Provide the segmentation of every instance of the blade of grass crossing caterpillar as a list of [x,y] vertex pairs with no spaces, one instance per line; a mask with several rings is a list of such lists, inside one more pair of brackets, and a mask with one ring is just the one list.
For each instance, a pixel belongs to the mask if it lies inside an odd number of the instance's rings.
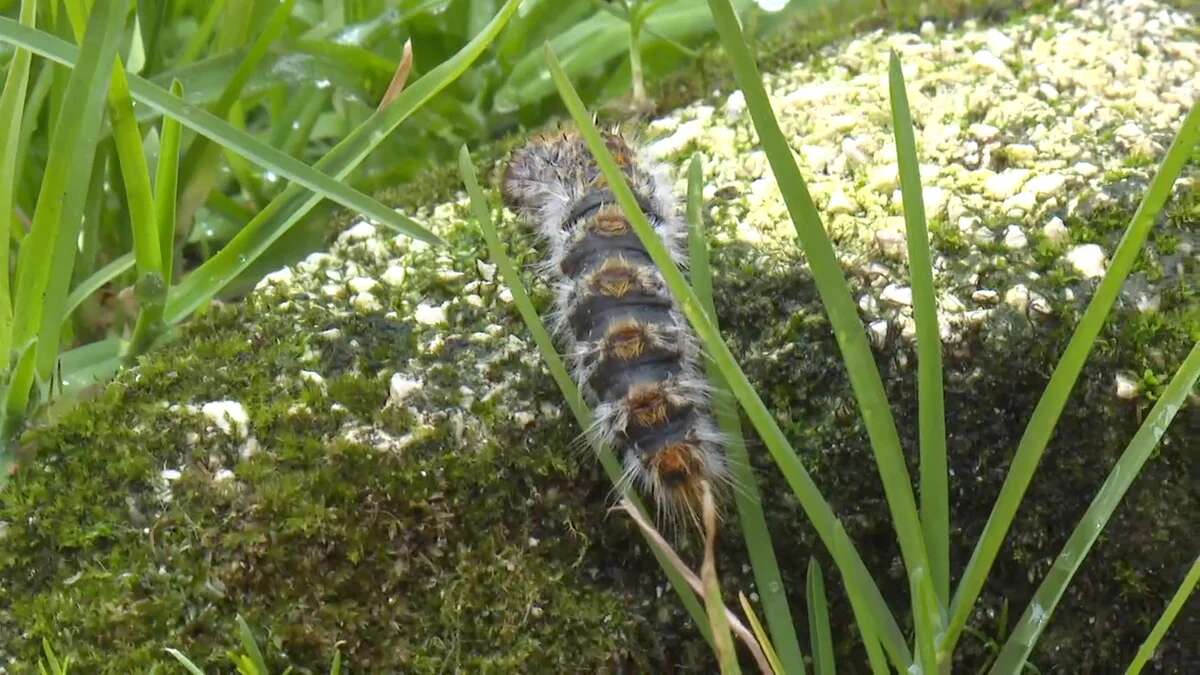
[[[232,241],[179,284],[168,299],[166,318],[169,324],[181,320],[210,299],[222,288],[244,270],[274,242],[311,210],[322,199],[292,185],[269,203]],[[335,179],[342,180],[403,121],[463,73],[493,41],[520,4],[520,0],[508,0],[488,26],[455,55],[427,73],[400,93],[392,104],[374,114],[322,158],[316,165],[320,170],[329,170]],[[441,246],[441,238],[420,227],[418,238]]]
[[[912,483],[900,444],[898,433],[866,333],[837,258],[789,145],[775,117],[758,69],[729,0],[708,0],[723,45],[730,58],[737,83],[745,96],[746,104],[812,272],[813,278],[833,329],[869,437],[905,565],[914,606],[928,610],[915,613],[917,654],[924,672],[934,672],[934,640],[941,624],[938,606]],[[894,643],[894,636],[880,635],[886,646]],[[888,651],[896,661],[894,645]]]
[[971,613],[1034,473],[1090,351],[1154,223],[1200,136],[1200,101],[1193,105],[1162,161],[1118,245],[1105,275],[1097,287],[1048,382],[1021,438],[999,495],[963,573],[950,605],[950,617],[940,651],[951,653]]
[[1197,342],[1131,440],[1073,531],[1004,645],[991,672],[995,675],[1020,671],[1070,582],[1125,494],[1142,469],[1178,411],[1192,390],[1200,373],[1200,343]]
[[[9,65],[3,90],[0,94],[0,382],[10,370],[10,347],[13,324],[13,310],[9,269],[10,236],[13,231],[13,209],[19,173],[17,159],[32,55],[27,49],[16,49]],[[37,0],[22,0],[19,19],[22,25],[33,26],[36,19]]]
[[1200,580],[1200,557],[1197,557],[1187,573],[1150,633],[1138,650],[1125,675],[1138,675],[1152,656],[1162,638],[1166,633]]
[[[733,481],[738,487],[733,493],[763,610],[780,658],[786,668],[780,672],[804,673],[804,662],[773,545],[761,503],[759,489],[750,464],[736,401],[718,367],[709,359],[706,370],[714,389],[713,408],[719,427],[727,439],[725,449]],[[694,155],[690,163],[688,174],[687,213],[692,285],[714,326],[718,325],[713,296],[712,274],[702,215],[702,192],[703,177],[700,156]]]
[[920,514],[934,587],[939,605],[939,614],[943,613],[949,602],[949,502],[942,359],[940,337],[929,244],[918,160],[911,116],[900,59],[893,50],[889,63],[889,86],[899,174],[904,208],[917,340],[918,361]]
[[[513,295],[513,302],[530,332],[553,378],[560,389],[580,428],[587,429],[592,426],[593,416],[555,347],[552,339],[537,313],[524,287],[519,274],[508,256],[492,222],[487,202],[479,186],[468,150],[464,145],[459,154],[459,169],[466,186],[475,218],[486,240],[490,257],[499,268],[503,279]],[[683,578],[668,561],[657,547],[651,546],[652,551],[697,628],[711,646],[713,641],[703,606]],[[623,470],[609,447],[600,446],[596,448],[600,463],[614,486],[622,485]],[[645,514],[645,509],[635,495],[628,493],[626,497],[640,513]]]
[[706,311],[648,222],[611,154],[607,149],[589,114],[549,46],[545,50],[552,77],[567,108],[621,208],[667,284],[679,305],[755,427],[827,548],[834,554],[840,571],[862,590],[866,603],[861,607],[875,615],[881,641],[901,670],[906,670],[912,662],[902,633],[856,550],[848,540],[842,545],[835,538],[845,535],[836,516],[806,470],[775,420],[755,391],[710,320]]

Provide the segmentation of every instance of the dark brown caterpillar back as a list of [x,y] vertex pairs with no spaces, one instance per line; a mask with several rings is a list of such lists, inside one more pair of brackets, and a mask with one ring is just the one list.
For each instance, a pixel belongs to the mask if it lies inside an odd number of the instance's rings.
[[[706,384],[698,370],[698,343],[647,252],[619,207],[581,137],[572,131],[537,136],[512,156],[503,179],[505,204],[536,228],[550,246],[543,268],[557,287],[552,326],[564,344],[576,381],[595,407],[597,420],[589,435],[614,447],[623,458],[626,479],[653,495],[672,517],[698,503],[700,481],[725,478],[725,467],[720,437],[712,421]],[[679,264],[686,265],[686,226],[677,215],[676,202],[664,174],[646,170],[622,137],[609,133],[604,138],[656,232]]]

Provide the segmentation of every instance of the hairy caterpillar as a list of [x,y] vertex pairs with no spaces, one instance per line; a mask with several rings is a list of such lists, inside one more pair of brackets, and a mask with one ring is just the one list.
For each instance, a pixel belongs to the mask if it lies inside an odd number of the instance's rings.
[[[512,155],[503,178],[502,190],[506,205],[537,229],[548,245],[548,257],[540,267],[554,281],[555,301],[550,323],[564,346],[575,379],[596,410],[596,425],[586,433],[614,448],[622,458],[626,480],[650,494],[671,519],[683,511],[695,514],[703,482],[720,483],[727,476],[721,438],[712,420],[707,385],[698,368],[699,345],[685,317],[680,313],[659,272],[614,199],[582,138],[572,130],[536,136]],[[647,170],[622,137],[612,132],[604,137],[646,215],[676,262],[686,266],[686,224],[678,217],[676,201],[664,172]]]

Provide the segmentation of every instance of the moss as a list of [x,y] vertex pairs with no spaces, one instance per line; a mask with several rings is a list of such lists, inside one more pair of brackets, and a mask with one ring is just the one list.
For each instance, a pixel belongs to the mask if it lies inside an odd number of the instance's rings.
[[[191,325],[183,339],[143,360],[96,399],[25,439],[37,452],[0,498],[0,519],[8,523],[0,569],[0,651],[15,662],[12,672],[27,672],[44,636],[88,671],[137,672],[161,661],[164,647],[179,647],[208,668],[221,667],[238,612],[261,631],[271,663],[313,673],[325,667],[335,645],[363,671],[509,671],[709,669],[709,656],[627,521],[604,514],[609,487],[594,466],[567,451],[576,430],[562,412],[538,413],[528,429],[512,413],[526,405],[559,406],[555,388],[526,347],[504,349],[505,340],[524,339],[524,329],[507,305],[456,310],[436,352],[410,322],[381,313],[362,318],[279,307],[265,299],[215,312]],[[799,254],[731,243],[714,249],[718,304],[736,354],[862,550],[899,617],[907,596],[884,500],[835,344]],[[997,618],[1006,603],[1017,615],[1077,518],[1152,401],[1116,401],[1111,378],[1116,369],[1167,377],[1189,345],[1189,289],[1180,283],[1164,294],[1162,312],[1149,319],[1119,307],[1084,372],[972,620],[979,635],[1003,635]],[[1176,423],[1133,488],[1051,622],[1033,662],[1045,670],[1086,671],[1129,660],[1192,554],[1169,543],[1189,536],[1187,516],[1198,507],[1187,473],[1185,431]],[[1056,322],[1036,323],[1002,308],[987,326],[946,351],[956,569],[965,561],[997,491],[1017,439],[1078,315],[1074,304]],[[802,611],[803,566],[786,564],[815,552],[832,569],[805,518],[757,444],[751,447],[794,608]],[[906,448],[915,457],[916,401],[911,352],[896,342],[877,355]],[[243,458],[244,439],[229,437],[170,406],[224,399],[241,401],[260,449]],[[472,273],[480,242],[461,230],[449,259],[429,253],[417,263],[431,275],[435,265]],[[422,282],[380,295],[388,308],[400,296],[437,303],[462,292],[453,284]],[[732,522],[721,566],[729,589],[752,589]],[[387,405],[390,372],[423,372],[427,386],[403,406]],[[833,613],[846,663],[859,662],[845,599],[834,590]],[[1166,638],[1164,669],[1198,656],[1177,633]],[[965,639],[960,664],[965,670],[987,658],[987,642]],[[321,372],[323,387],[284,377],[304,367]],[[470,339],[489,325],[500,326],[498,342]],[[180,468],[183,477],[166,487],[159,475],[163,468]],[[515,237],[519,257],[531,257],[527,237]],[[235,479],[217,480],[221,468],[233,469]]]

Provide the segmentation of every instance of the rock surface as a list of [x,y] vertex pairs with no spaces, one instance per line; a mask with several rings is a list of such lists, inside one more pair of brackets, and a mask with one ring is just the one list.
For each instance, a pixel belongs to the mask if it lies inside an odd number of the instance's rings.
[[[450,200],[418,214],[452,244],[440,251],[355,223],[325,252],[266,278],[244,306],[220,308],[55,426],[31,431],[25,443],[37,453],[0,497],[0,651],[11,672],[27,672],[44,636],[75,657],[81,670],[143,671],[174,646],[213,668],[232,645],[235,613],[260,630],[272,661],[320,672],[337,644],[358,671],[710,671],[711,658],[629,523],[606,512],[609,487],[592,461],[570,449],[577,431],[450,181],[441,188]],[[931,223],[945,354],[955,570],[963,565],[999,488],[1018,438],[1096,280],[1069,252],[1092,246],[1110,257],[1154,166],[1197,93],[1200,58],[1192,19],[1155,2],[1094,0],[1001,26],[923,29],[920,34],[868,33],[768,77],[769,90],[842,255],[911,459],[916,455],[916,403],[911,300],[902,239],[887,238],[901,213],[887,110],[886,63],[889,47],[904,58]],[[905,582],[869,447],[829,328],[738,91],[691,104],[650,125],[650,145],[678,174],[692,151],[704,152],[719,315],[733,351],[844,522],[898,616],[905,616]],[[974,671],[1024,605],[1092,495],[1200,329],[1195,311],[1199,206],[1194,166],[1158,225],[1073,395],[981,600],[955,670]],[[1128,662],[1192,560],[1197,499],[1187,451],[1195,401],[1174,424],[1067,592],[1032,659],[1042,672],[1092,672]],[[804,559],[817,554],[829,577],[840,660],[851,673],[864,662],[827,557],[757,441],[750,444],[795,615],[803,619]],[[1156,661],[1163,672],[1183,672],[1198,659],[1196,612],[1184,611]],[[732,520],[720,561],[728,591],[755,591]],[[509,251],[526,267],[539,259],[530,236],[505,219]],[[535,301],[547,307],[550,290],[529,275]]]

